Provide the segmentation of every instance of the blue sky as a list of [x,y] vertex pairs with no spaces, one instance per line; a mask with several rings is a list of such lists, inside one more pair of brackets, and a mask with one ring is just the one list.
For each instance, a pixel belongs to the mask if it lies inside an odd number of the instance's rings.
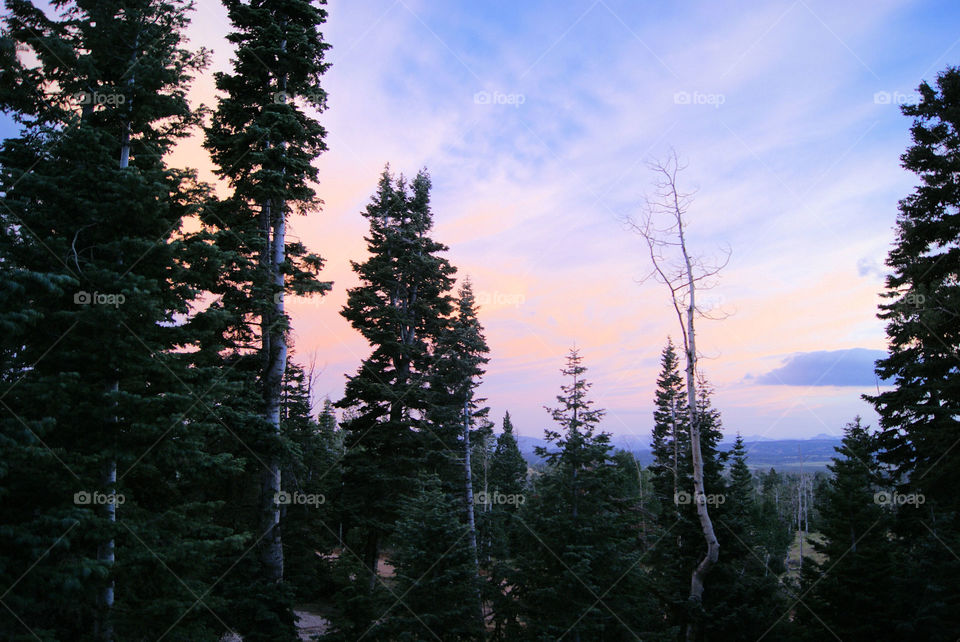
[[[293,233],[326,256],[335,290],[324,302],[292,302],[299,359],[317,358],[320,393],[336,397],[369,349],[338,313],[354,280],[347,262],[364,256],[362,211],[385,163],[410,175],[426,165],[433,177],[436,235],[486,303],[481,312],[493,353],[483,388],[496,419],[509,409],[521,434],[540,436],[559,385],[563,355],[574,341],[582,350],[598,403],[609,411],[602,427],[619,434],[649,432],[658,357],[668,334],[679,335],[663,285],[637,282],[649,269],[642,240],[624,228],[623,217],[638,215],[653,180],[646,163],[675,149],[688,164],[680,180],[698,193],[688,216],[692,247],[708,256],[729,245],[733,255],[716,288],[705,294],[727,318],[700,323],[701,367],[714,384],[726,431],[780,437],[837,433],[857,412],[875,424],[874,414],[859,397],[877,386],[868,362],[886,347],[882,324],[874,317],[899,199],[909,194],[914,179],[898,166],[910,126],[895,104],[912,98],[917,83],[960,61],[960,6],[952,2],[695,2],[432,2],[408,0],[331,1],[325,33],[332,46],[327,77],[329,150],[319,162],[324,213],[293,222]],[[212,72],[229,61],[225,14],[216,2],[200,0],[191,33],[197,43],[214,49]],[[181,146],[171,162],[200,168],[209,179],[209,164],[196,139]],[[198,101],[212,103],[212,80],[207,73],[190,94]]]

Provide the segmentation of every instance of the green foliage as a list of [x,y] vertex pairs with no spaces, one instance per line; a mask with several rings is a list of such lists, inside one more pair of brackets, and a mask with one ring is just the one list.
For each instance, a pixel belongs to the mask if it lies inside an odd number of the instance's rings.
[[393,549],[389,556],[395,570],[396,583],[392,591],[398,598],[380,619],[385,622],[371,632],[375,639],[420,640],[436,636],[451,640],[479,639],[477,632],[476,597],[479,588],[473,559],[467,543],[468,530],[462,519],[462,497],[444,493],[440,480],[434,476],[421,477],[422,489],[416,494],[403,500],[393,539]]
[[561,387],[557,408],[547,409],[562,431],[546,429],[546,438],[556,450],[540,450],[547,463],[546,471],[533,482],[530,498],[519,514],[521,544],[516,559],[516,571],[512,581],[512,594],[517,601],[523,639],[555,639],[564,635],[574,639],[635,639],[640,631],[644,631],[650,615],[639,562],[641,554],[629,523],[629,512],[620,498],[623,479],[611,457],[608,433],[596,433],[596,425],[605,411],[595,408],[588,396],[589,384],[583,377],[586,369],[576,348],[567,355],[567,365],[562,371],[571,382]]
[[[0,105],[21,124],[20,134],[1,144],[0,262],[5,266],[0,304],[0,377],[5,407],[0,427],[4,463],[0,471],[5,516],[0,531],[0,583],[9,588],[0,622],[0,638],[89,639],[94,636],[133,639],[149,629],[174,640],[214,637],[228,628],[217,614],[226,604],[215,586],[229,556],[242,553],[244,536],[213,519],[223,502],[207,493],[208,479],[231,474],[240,466],[235,458],[208,452],[205,445],[222,433],[205,395],[218,387],[217,373],[197,355],[200,331],[185,319],[200,299],[203,285],[188,267],[198,244],[182,224],[198,210],[205,193],[192,172],[168,168],[163,157],[200,119],[184,98],[192,76],[205,66],[205,54],[183,48],[188,3],[175,1],[55,3],[46,13],[29,2],[10,2],[5,20],[5,45],[19,46],[28,65],[8,58],[0,88]],[[96,499],[114,495],[114,511]],[[112,606],[105,589],[115,588]]]
[[[821,498],[821,538],[812,542],[813,549],[825,557],[824,561],[807,560],[803,576],[804,601],[807,606],[799,613],[809,633],[826,629],[851,640],[869,640],[882,639],[897,631],[895,624],[897,613],[903,606],[893,588],[895,573],[894,542],[889,531],[891,513],[876,501],[876,493],[889,486],[877,461],[878,440],[857,418],[845,427],[844,438],[830,469],[833,474]],[[886,607],[877,609],[879,603]]]
[[953,553],[960,544],[960,500],[956,491],[960,483],[960,459],[955,445],[960,436],[960,416],[956,410],[960,392],[960,377],[956,357],[960,342],[957,315],[960,306],[960,104],[960,68],[950,66],[937,75],[936,82],[919,84],[919,103],[901,107],[904,115],[912,118],[911,145],[901,157],[903,167],[917,176],[918,182],[912,193],[900,201],[895,243],[888,256],[889,274],[879,317],[885,321],[890,354],[877,362],[877,375],[893,381],[893,387],[868,397],[879,413],[878,459],[891,467],[891,489],[903,496],[922,496],[925,502],[920,510],[907,506],[895,511],[894,525],[903,566],[898,572],[915,609],[898,615],[905,638],[947,639],[947,631],[960,631],[960,596],[955,579],[960,570],[960,562]]

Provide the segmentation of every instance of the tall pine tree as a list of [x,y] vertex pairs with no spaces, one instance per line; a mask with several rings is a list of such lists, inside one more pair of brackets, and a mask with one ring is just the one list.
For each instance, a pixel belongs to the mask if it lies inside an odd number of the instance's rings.
[[348,380],[344,396],[336,406],[350,410],[351,417],[343,423],[347,451],[344,461],[344,505],[353,538],[361,537],[362,557],[367,570],[366,585],[371,592],[377,584],[377,565],[385,537],[392,533],[401,498],[415,493],[414,481],[428,451],[449,449],[449,443],[430,429],[429,412],[443,395],[429,385],[435,374],[436,350],[448,330],[453,303],[450,293],[455,269],[441,254],[448,248],[429,237],[434,220],[430,207],[430,178],[424,170],[409,184],[401,177],[395,180],[386,169],[381,176],[377,192],[363,214],[371,226],[367,240],[369,256],[363,263],[351,263],[362,284],[350,290],[342,314],[369,342],[373,351]]
[[292,613],[281,588],[284,564],[280,523],[281,507],[274,498],[284,490],[281,471],[286,457],[281,427],[283,383],[287,365],[289,321],[284,305],[285,295],[324,294],[331,286],[317,277],[324,262],[301,243],[287,238],[289,216],[317,211],[321,202],[313,188],[319,173],[312,163],[325,149],[325,131],[313,113],[324,110],[327,98],[320,81],[328,66],[324,58],[328,47],[320,30],[327,17],[323,4],[302,0],[225,1],[232,30],[226,38],[236,47],[230,71],[216,73],[216,85],[220,93],[204,144],[210,153],[218,176],[230,186],[228,197],[208,203],[202,218],[211,245],[221,251],[222,257],[203,266],[219,270],[219,280],[211,290],[215,298],[205,317],[213,338],[208,351],[225,357],[221,367],[238,381],[238,397],[231,400],[230,419],[225,421],[239,441],[233,448],[247,459],[248,471],[243,484],[258,483],[255,521],[244,515],[237,517],[257,542],[259,569],[249,569],[259,589],[248,592],[253,623],[273,620],[273,627],[292,637]]
[[240,543],[229,528],[215,527],[207,480],[237,467],[232,457],[210,457],[203,446],[219,429],[204,407],[203,393],[216,373],[195,358],[199,336],[188,318],[203,286],[188,267],[197,244],[182,225],[197,210],[203,194],[192,172],[168,168],[164,156],[200,119],[185,99],[189,81],[205,64],[205,54],[187,50],[182,41],[190,7],[188,2],[145,0],[134,2],[56,2],[45,10],[23,1],[8,2],[0,104],[22,126],[19,135],[2,143],[0,184],[0,262],[4,267],[0,312],[3,327],[0,438],[4,454],[0,479],[5,509],[0,541],[0,579],[7,588],[0,637],[7,639],[133,639],[147,631],[173,639],[214,638],[231,626],[215,613],[225,605],[211,590],[223,570],[219,558]]

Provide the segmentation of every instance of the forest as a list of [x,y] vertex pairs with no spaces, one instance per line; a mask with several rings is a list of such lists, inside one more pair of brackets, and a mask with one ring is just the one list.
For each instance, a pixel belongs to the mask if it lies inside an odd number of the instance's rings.
[[[10,641],[506,640],[956,640],[960,632],[960,67],[941,64],[930,80],[916,78],[918,100],[897,107],[908,144],[899,160],[915,186],[899,203],[879,315],[889,350],[876,364],[877,392],[865,396],[880,422],[850,416],[828,468],[757,469],[736,426],[727,426],[697,340],[710,315],[698,299],[724,272],[730,253],[690,241],[697,224],[683,149],[647,163],[646,202],[624,224],[663,303],[648,304],[672,329],[669,336],[637,337],[658,355],[656,380],[629,382],[653,393],[648,463],[612,444],[588,343],[573,344],[547,368],[564,379],[552,398],[528,399],[543,421],[533,427],[493,410],[479,387],[501,356],[490,349],[471,265],[455,265],[437,229],[431,191],[444,177],[383,162],[363,211],[365,253],[351,257],[355,280],[339,313],[366,344],[337,399],[320,396],[314,362],[296,350],[290,301],[332,296],[323,246],[310,247],[290,230],[306,219],[324,227],[324,186],[338,180],[317,168],[332,136],[324,122],[331,49],[323,31],[338,15],[321,0],[221,0],[229,18],[230,68],[215,73],[216,103],[196,104],[188,91],[210,65],[211,52],[186,41],[195,6],[186,0],[6,0],[0,36],[0,108],[16,129],[0,143],[0,637]],[[216,183],[170,160],[179,143],[197,135]],[[517,437],[544,429],[534,462],[522,455]]]

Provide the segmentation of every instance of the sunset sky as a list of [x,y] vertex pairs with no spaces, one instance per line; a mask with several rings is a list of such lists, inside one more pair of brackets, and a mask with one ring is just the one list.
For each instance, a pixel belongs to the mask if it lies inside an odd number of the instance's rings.
[[[732,259],[707,299],[729,316],[699,324],[702,369],[713,383],[726,432],[789,438],[837,433],[858,412],[874,425],[876,417],[859,395],[877,388],[871,362],[885,349],[883,325],[875,316],[898,202],[915,182],[899,165],[910,127],[896,103],[912,100],[917,83],[960,59],[960,7],[954,2],[772,2],[743,4],[732,2],[524,1],[335,0],[329,3],[329,109],[322,116],[330,149],[319,162],[324,212],[293,221],[293,234],[326,257],[334,291],[321,301],[292,300],[297,360],[317,359],[319,396],[337,397],[370,348],[338,313],[356,282],[348,262],[365,258],[365,220],[360,216],[386,163],[409,176],[426,166],[433,179],[434,238],[450,246],[449,259],[474,281],[492,354],[482,390],[497,422],[508,409],[521,435],[540,436],[549,423],[543,404],[552,404],[560,386],[564,353],[575,343],[582,351],[597,404],[609,411],[601,427],[616,434],[649,433],[659,355],[668,335],[680,336],[664,285],[640,281],[650,268],[643,241],[624,226],[623,217],[639,215],[653,177],[646,164],[675,150],[688,165],[680,186],[699,191],[689,215],[690,245],[699,254],[714,255],[729,245]],[[228,66],[227,21],[220,3],[198,0],[192,43],[214,49],[212,71]],[[181,146],[171,163],[198,167],[212,180],[199,140]],[[213,105],[211,73],[197,81],[192,97]]]

